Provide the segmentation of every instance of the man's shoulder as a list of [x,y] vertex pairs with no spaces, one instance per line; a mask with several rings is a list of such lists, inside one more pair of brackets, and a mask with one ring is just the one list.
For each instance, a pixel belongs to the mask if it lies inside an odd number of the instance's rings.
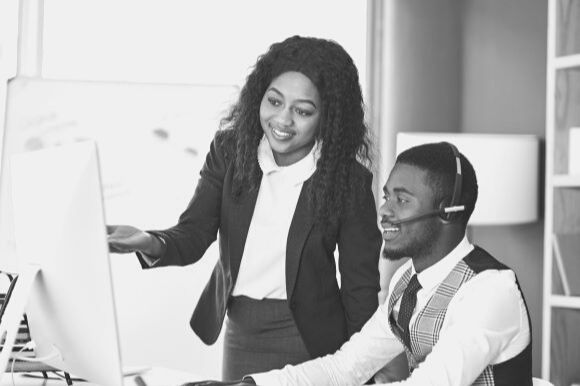
[[478,246],[474,246],[474,248],[464,259],[464,261],[470,269],[471,269],[477,274],[487,270],[508,270],[512,269],[498,260],[488,252],[482,248]]
[[477,288],[481,287],[481,291],[488,291],[489,288],[496,288],[496,286],[509,287],[515,290],[519,287],[516,273],[508,266],[497,259],[484,249],[474,244],[474,248],[463,260],[468,267],[473,271],[474,275],[471,279],[466,282],[467,286],[461,286],[468,288]]
[[[463,284],[458,292],[459,298],[472,296],[480,302],[486,297],[490,296],[490,302],[495,302],[498,293],[511,294],[514,299],[523,296],[519,287],[516,273],[508,266],[497,259],[484,249],[474,244],[474,248],[463,260],[468,267],[473,271],[474,275]],[[503,299],[508,301],[508,296]],[[493,291],[489,290],[493,287]]]

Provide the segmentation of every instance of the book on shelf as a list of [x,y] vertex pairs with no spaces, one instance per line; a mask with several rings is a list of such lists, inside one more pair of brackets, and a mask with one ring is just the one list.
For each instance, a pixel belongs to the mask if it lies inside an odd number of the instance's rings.
[[580,296],[580,233],[559,233],[553,235],[552,241],[553,245],[555,265],[560,277],[564,294],[567,296]]

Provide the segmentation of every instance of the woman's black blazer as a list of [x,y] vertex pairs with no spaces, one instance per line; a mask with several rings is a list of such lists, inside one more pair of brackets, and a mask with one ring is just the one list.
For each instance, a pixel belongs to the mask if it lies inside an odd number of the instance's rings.
[[[305,194],[310,180],[304,183],[289,230],[286,257],[286,288],[289,307],[306,346],[312,358],[335,352],[353,333],[358,331],[377,309],[379,285],[378,259],[380,255],[381,237],[377,224],[377,215],[372,190],[372,173],[355,161],[352,172],[364,176],[364,193],[357,196],[355,208],[341,215],[338,225],[325,234],[319,226],[314,224],[313,211]],[[175,226],[167,230],[151,232],[162,237],[167,245],[165,253],[154,266],[185,265],[193,263],[200,259],[219,233],[220,257],[191,317],[190,325],[204,343],[213,344],[220,333],[231,293],[236,282],[247,235],[257,198],[257,191],[245,193],[239,198],[232,198],[233,164],[225,159],[224,148],[214,139],[207,154],[193,198]],[[338,244],[341,287],[337,285],[334,251]],[[223,132],[217,135],[232,135]],[[264,248],[269,242],[264,239]]]

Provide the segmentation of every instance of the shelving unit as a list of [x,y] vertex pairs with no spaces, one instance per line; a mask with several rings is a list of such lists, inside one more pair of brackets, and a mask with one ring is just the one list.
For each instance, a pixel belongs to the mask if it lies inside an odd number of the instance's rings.
[[567,55],[555,58],[554,59],[554,68],[557,69],[563,69],[575,67],[580,66],[580,54],[575,54],[577,55]]
[[551,304],[551,307],[555,307],[575,309],[580,309],[580,296],[574,296],[556,295],[552,295],[550,300]]
[[553,178],[553,185],[554,187],[565,188],[567,187],[572,188],[579,188],[580,186],[580,175],[554,175]]
[[[580,0],[548,0],[548,32],[546,122],[546,147],[544,265],[542,354],[542,378],[550,380],[555,386],[569,386],[574,383],[580,383],[580,280],[576,279],[580,276],[580,175],[569,174],[569,131],[571,127],[580,127]],[[567,239],[566,249],[554,248],[554,240]],[[578,236],[578,243],[574,242]]]

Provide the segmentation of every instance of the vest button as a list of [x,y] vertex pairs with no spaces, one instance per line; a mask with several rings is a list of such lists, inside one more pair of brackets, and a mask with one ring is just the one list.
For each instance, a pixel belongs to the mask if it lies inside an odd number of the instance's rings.
[[291,309],[295,309],[296,307],[296,303],[293,299],[290,303],[290,307]]

